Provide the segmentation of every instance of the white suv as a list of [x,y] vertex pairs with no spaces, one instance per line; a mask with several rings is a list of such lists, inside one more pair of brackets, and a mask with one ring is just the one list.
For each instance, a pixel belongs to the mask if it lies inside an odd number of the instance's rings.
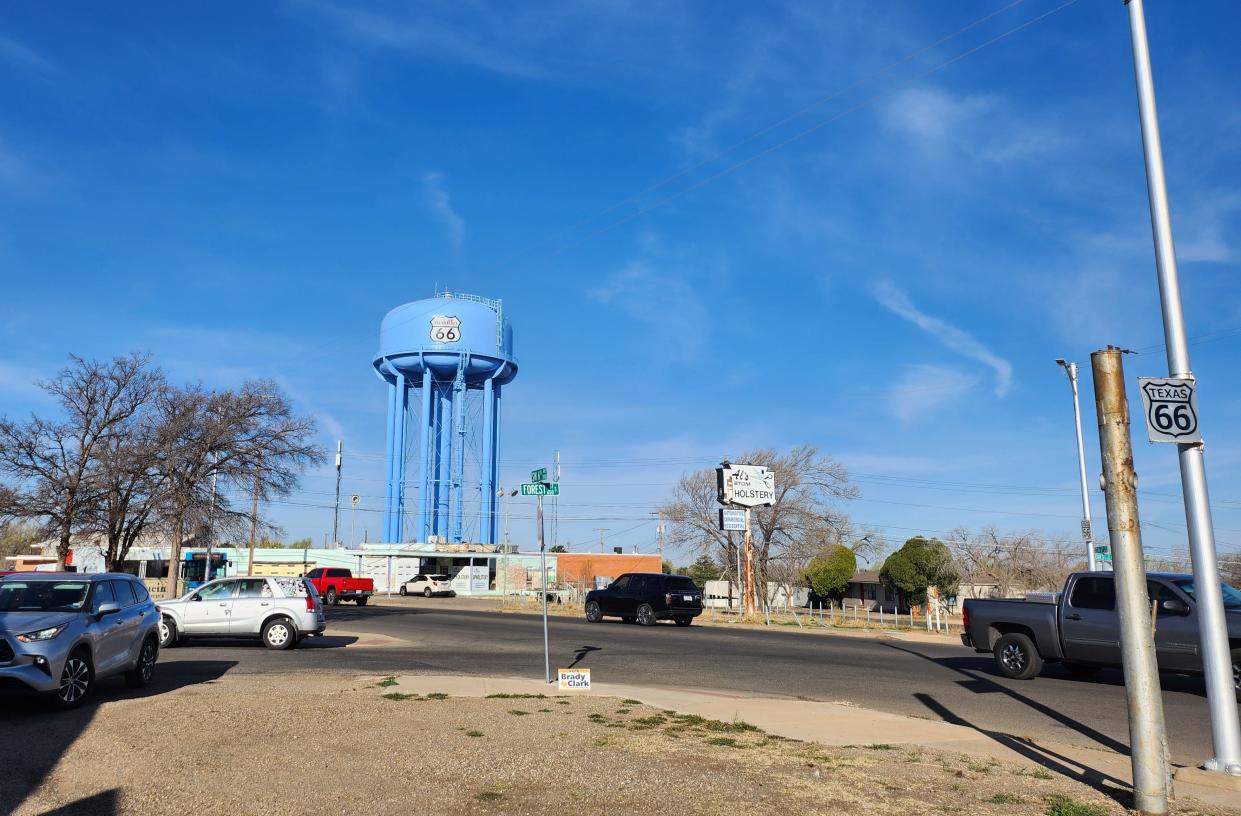
[[238,577],[214,580],[175,600],[158,602],[160,617],[159,630],[161,647],[170,647],[194,636],[258,638],[270,649],[291,649],[302,637],[323,632],[326,626],[324,608],[313,585],[303,577]]

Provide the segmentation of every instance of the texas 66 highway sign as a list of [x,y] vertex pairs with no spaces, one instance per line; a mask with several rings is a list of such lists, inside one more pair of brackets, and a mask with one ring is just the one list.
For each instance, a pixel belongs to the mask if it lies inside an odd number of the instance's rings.
[[1177,378],[1138,378],[1145,412],[1149,442],[1196,443],[1201,441],[1194,380]]

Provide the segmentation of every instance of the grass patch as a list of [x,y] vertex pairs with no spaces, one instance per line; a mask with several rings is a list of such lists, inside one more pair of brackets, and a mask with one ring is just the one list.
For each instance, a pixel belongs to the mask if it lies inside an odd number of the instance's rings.
[[895,750],[895,746],[891,744],[881,743],[877,743],[866,746],[868,749],[873,750],[884,751]]
[[737,742],[736,738],[730,737],[717,737],[707,740],[708,744],[713,745],[737,748],[742,748],[744,747]]
[[552,713],[553,711],[552,709],[548,708],[542,708],[538,710],[541,713]]
[[509,710],[508,712],[510,715],[521,716],[529,715],[530,713],[529,711],[521,710]]
[[388,687],[399,684],[394,675],[386,677],[376,684],[379,687]]
[[529,693],[499,693],[486,695],[486,699],[546,699],[547,695],[540,693],[533,694]]
[[991,771],[992,763],[978,762],[976,763],[972,763],[968,765],[968,769],[973,772],[981,774],[987,774]]
[[597,713],[590,713],[587,718],[591,721],[597,723],[604,723],[608,721],[607,717],[601,714]]
[[1056,794],[1046,797],[1047,807],[1045,811],[1046,816],[1107,816],[1107,809],[1099,805],[1082,803],[1063,795]]
[[567,700],[558,700],[554,702],[559,705],[571,705],[571,701]]
[[706,720],[702,724],[708,731],[729,733],[752,732],[758,732],[760,729],[753,725],[739,720],[728,723],[716,720]]
[[479,801],[484,802],[493,802],[501,800],[504,797],[502,793],[495,791],[485,790],[476,794],[474,798]]
[[630,721],[634,724],[650,728],[665,724],[668,720],[661,715],[651,715],[653,716],[635,718]]
[[687,726],[701,726],[706,723],[706,719],[700,715],[692,714],[679,714],[673,717],[678,722]]
[[418,695],[414,694],[409,694],[397,692],[393,692],[382,695],[384,699],[396,701],[402,701],[412,699],[416,699]]
[[448,694],[439,692],[435,692],[426,695],[426,699],[433,700],[444,700],[449,698]]
[[483,732],[475,730],[465,731],[465,735],[470,737],[474,737],[476,738],[485,736]]
[[629,714],[632,710],[628,708],[621,708],[616,710],[615,714]]
[[627,706],[631,706],[642,705],[641,701],[635,699],[629,698],[621,700],[621,704]]
[[995,804],[1020,804],[1023,800],[1018,796],[1012,794],[1000,792],[993,795],[989,801]]
[[1030,774],[1033,778],[1045,781],[1053,780],[1054,776],[1051,772],[1043,768],[1037,768]]

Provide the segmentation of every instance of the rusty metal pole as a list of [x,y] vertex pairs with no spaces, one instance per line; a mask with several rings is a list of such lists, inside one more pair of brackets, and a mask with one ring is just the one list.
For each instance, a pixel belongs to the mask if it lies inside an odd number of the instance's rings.
[[1168,809],[1169,761],[1163,708],[1150,615],[1136,493],[1136,475],[1133,465],[1128,405],[1125,390],[1121,349],[1111,347],[1091,354],[1108,527],[1113,558],[1116,604],[1119,617],[1122,660],[1129,720],[1134,806],[1141,814],[1166,814]]
[[744,553],[744,582],[743,587],[744,615],[748,618],[756,613],[756,586],[754,570],[752,528],[751,530],[752,511],[751,507],[745,507]]

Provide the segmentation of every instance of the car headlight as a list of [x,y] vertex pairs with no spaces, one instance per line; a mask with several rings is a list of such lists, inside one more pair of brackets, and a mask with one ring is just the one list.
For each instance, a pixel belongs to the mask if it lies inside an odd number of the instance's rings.
[[15,638],[20,642],[27,643],[46,641],[54,638],[62,631],[66,628],[67,624],[60,625],[19,635]]

